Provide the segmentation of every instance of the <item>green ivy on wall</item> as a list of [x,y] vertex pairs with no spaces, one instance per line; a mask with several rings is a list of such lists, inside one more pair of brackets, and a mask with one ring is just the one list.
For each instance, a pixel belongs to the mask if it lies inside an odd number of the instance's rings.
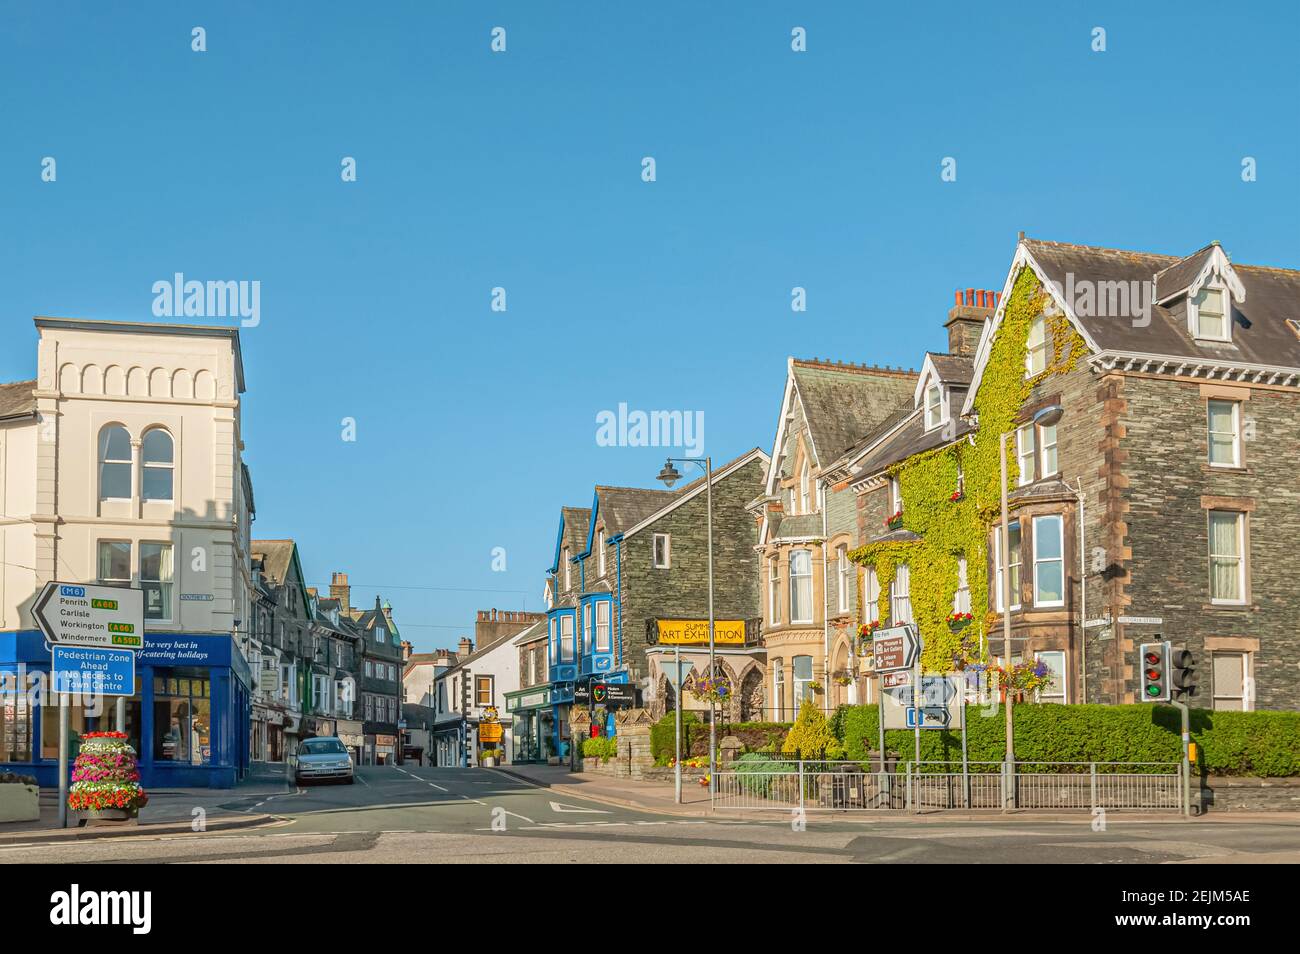
[[[997,617],[987,612],[989,580],[985,554],[991,528],[1000,515],[1000,477],[999,436],[1014,429],[1021,410],[1035,385],[1049,376],[1069,372],[1087,350],[1086,343],[1063,315],[1048,316],[1047,324],[1052,346],[1051,360],[1042,374],[1026,379],[1026,340],[1032,320],[1043,311],[1047,298],[1032,270],[1024,267],[1015,280],[974,401],[979,426],[972,439],[916,455],[888,469],[889,475],[897,479],[904,504],[904,527],[922,538],[917,540],[869,543],[848,554],[858,564],[874,567],[878,578],[880,619],[890,619],[890,587],[902,562],[908,565],[912,614],[924,641],[922,668],[934,672],[950,671],[965,642],[978,647]],[[966,558],[968,585],[975,622],[965,630],[953,633],[947,623],[959,581],[958,557]],[[1008,481],[1014,487],[1019,474],[1014,453],[1008,455]],[[964,495],[957,501],[950,499],[960,485]]]

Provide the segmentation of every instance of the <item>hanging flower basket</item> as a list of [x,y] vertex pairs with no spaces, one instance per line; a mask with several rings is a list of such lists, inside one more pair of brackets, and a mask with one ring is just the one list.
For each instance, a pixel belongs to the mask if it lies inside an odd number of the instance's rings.
[[812,681],[807,684],[809,689],[816,694],[820,694],[824,693],[824,687],[820,682]]
[[137,817],[139,810],[147,804],[149,798],[139,784],[139,774],[136,753],[123,732],[94,732],[83,735],[80,750],[73,767],[72,782],[68,797],[68,808],[87,818],[124,820]]
[[846,687],[852,684],[853,680],[849,674],[845,673],[838,673],[833,677],[836,684],[842,687]]
[[969,626],[973,621],[973,614],[969,613],[953,613],[948,616],[947,621],[949,627],[952,632],[958,632]]
[[731,688],[729,681],[723,676],[703,676],[698,678],[688,687],[688,691],[698,700],[718,704],[724,703],[730,698]]
[[885,519],[885,524],[889,530],[900,529],[903,525],[903,513],[901,510]]

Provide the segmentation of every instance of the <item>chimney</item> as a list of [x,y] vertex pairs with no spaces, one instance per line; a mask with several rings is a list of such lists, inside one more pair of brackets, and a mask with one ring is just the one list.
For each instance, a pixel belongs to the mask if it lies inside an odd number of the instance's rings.
[[409,661],[413,651],[413,645],[408,641],[402,640],[400,644],[401,645],[403,662]]
[[461,637],[459,641],[458,654],[462,659],[473,653],[473,641],[467,637]]
[[963,294],[959,288],[955,293],[955,305],[949,312],[945,327],[948,331],[949,353],[973,358],[981,336],[985,321],[992,317],[999,296],[994,291],[970,288]]
[[339,600],[340,615],[347,616],[351,608],[350,599],[350,589],[347,573],[333,572],[329,591],[331,598]]

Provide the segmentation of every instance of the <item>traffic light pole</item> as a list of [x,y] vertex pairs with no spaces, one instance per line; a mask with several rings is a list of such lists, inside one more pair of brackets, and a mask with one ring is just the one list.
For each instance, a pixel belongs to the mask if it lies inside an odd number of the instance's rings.
[[1176,700],[1171,700],[1171,704],[1179,709],[1181,721],[1181,745],[1182,749],[1181,766],[1183,785],[1182,812],[1185,817],[1190,817],[1190,789],[1191,777],[1189,708],[1187,704]]

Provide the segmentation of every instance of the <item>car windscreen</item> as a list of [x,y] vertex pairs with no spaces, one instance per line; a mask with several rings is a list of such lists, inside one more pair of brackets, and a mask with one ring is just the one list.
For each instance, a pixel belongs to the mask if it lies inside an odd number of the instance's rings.
[[309,740],[300,744],[299,755],[340,754],[346,754],[347,750],[340,741],[333,739],[326,740]]

